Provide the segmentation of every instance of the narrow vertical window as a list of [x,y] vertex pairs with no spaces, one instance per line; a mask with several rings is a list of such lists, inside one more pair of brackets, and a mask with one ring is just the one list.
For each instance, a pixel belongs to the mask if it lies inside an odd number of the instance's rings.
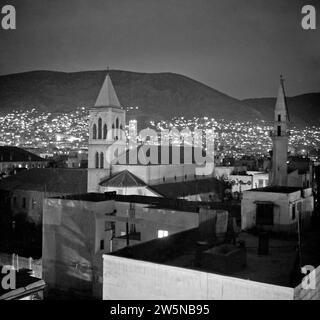
[[102,139],[102,120],[103,119],[99,118],[98,123],[98,139]]
[[103,139],[107,139],[107,126],[108,125],[104,124],[103,135]]
[[103,169],[104,167],[104,155],[102,151],[100,154],[100,168]]
[[277,129],[277,135],[280,136],[281,136],[281,126],[278,126]]
[[281,122],[281,115],[279,113],[278,118],[278,122]]
[[93,126],[93,132],[92,137],[93,139],[97,139],[97,128],[95,123]]
[[95,157],[95,168],[97,168],[98,170],[99,166],[99,156],[98,152],[96,152]]

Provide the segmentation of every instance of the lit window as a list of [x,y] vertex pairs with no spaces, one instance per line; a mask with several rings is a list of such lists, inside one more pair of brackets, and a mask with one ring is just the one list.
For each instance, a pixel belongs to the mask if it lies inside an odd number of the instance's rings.
[[158,230],[158,238],[163,238],[168,236],[168,231],[166,230]]

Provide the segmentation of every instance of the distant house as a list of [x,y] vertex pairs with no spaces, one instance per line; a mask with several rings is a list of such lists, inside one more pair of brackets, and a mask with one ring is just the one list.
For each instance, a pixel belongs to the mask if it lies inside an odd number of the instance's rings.
[[23,214],[36,223],[42,223],[43,201],[46,197],[63,195],[75,193],[82,193],[87,191],[87,170],[83,169],[71,170],[73,169],[51,168],[47,168],[45,169],[34,169],[26,170],[10,177],[0,180],[0,190],[8,192],[5,194],[10,204],[11,211],[14,215],[19,214]]
[[44,168],[48,165],[48,161],[38,156],[23,149],[17,147],[11,146],[0,146],[0,180],[2,176],[6,176],[12,173],[16,170],[24,168],[26,169],[37,168]]
[[70,168],[87,168],[88,166],[88,154],[83,152],[73,152],[69,154],[67,161],[67,167]]
[[244,192],[241,203],[242,229],[247,230],[254,227],[258,227],[265,230],[277,231],[293,233],[298,233],[299,223],[306,223],[312,215],[314,208],[314,200],[311,188],[305,189],[295,187],[275,186],[270,186],[264,188],[248,190]]

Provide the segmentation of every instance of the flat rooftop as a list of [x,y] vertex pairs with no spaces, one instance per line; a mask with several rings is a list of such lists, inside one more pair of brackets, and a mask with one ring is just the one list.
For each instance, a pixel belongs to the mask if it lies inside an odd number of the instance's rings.
[[266,186],[268,187],[253,189],[248,190],[246,191],[255,192],[264,192],[279,193],[283,193],[287,194],[299,191],[303,190],[301,189],[303,188],[296,187],[278,186]]
[[[256,235],[245,232],[241,232],[237,238],[245,243],[246,257],[246,266],[239,271],[220,272],[214,271],[210,265],[197,263],[197,253],[199,249],[199,239],[201,239],[199,228],[196,228],[172,235],[168,237],[154,240],[125,248],[110,254],[112,255],[132,259],[196,270],[211,273],[220,274],[228,276],[270,284],[289,287],[295,287],[302,279],[297,277],[297,243],[296,239],[283,239],[275,238],[270,235],[269,242],[269,254],[263,255],[258,254],[259,239]],[[220,244],[215,244],[209,248],[219,248]]]
[[158,197],[135,195],[120,195],[115,192],[108,192],[104,193],[91,193],[77,194],[61,196],[51,197],[53,199],[71,200],[78,201],[98,202],[102,202],[112,200],[119,202],[124,202],[133,203],[144,204],[150,208],[159,209],[163,209],[179,211],[190,212],[199,212],[199,208],[203,206],[207,207],[214,210],[228,210],[232,215],[238,219],[240,219],[240,213],[241,209],[240,202],[231,201],[225,202],[211,202],[189,201],[182,199],[178,199]]

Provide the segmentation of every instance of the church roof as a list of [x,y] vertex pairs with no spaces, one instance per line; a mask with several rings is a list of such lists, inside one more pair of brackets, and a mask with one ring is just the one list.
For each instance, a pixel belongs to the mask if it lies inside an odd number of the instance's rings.
[[146,186],[146,184],[139,178],[129,171],[125,170],[117,173],[99,183],[101,184],[100,185],[104,187],[137,187]]
[[121,108],[121,106],[114,88],[110,77],[108,73],[101,88],[97,99],[95,103],[95,107],[110,107]]

